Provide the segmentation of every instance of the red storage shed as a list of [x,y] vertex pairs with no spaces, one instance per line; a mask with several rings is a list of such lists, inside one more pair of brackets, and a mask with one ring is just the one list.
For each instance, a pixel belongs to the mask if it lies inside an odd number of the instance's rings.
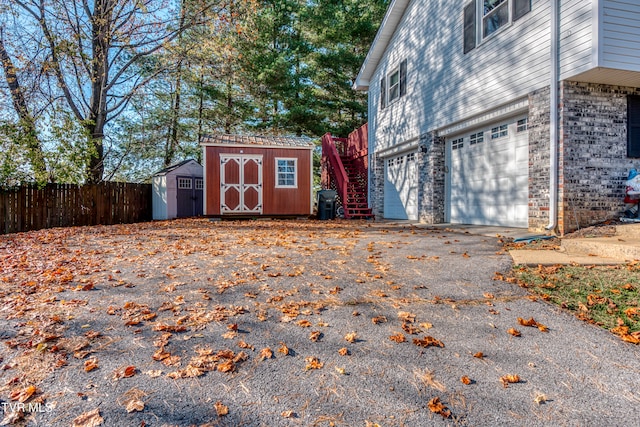
[[312,214],[313,206],[312,190],[313,180],[313,156],[314,142],[307,138],[233,135],[207,135],[200,140],[203,148],[205,194],[204,198],[205,214],[209,216],[306,215]]

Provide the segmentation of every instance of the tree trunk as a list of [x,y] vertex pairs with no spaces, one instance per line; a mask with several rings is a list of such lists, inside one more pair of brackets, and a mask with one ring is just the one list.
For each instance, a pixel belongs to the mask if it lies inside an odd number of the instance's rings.
[[27,155],[31,164],[36,182],[40,184],[46,183],[49,179],[44,154],[38,136],[36,129],[35,120],[29,111],[22,87],[20,85],[15,67],[12,60],[5,47],[2,28],[0,28],[0,57],[4,70],[6,82],[9,88],[15,110],[20,120],[19,125],[23,132],[24,136],[24,143],[27,149]]
[[200,70],[199,86],[198,109],[198,142],[201,142],[203,136],[204,120],[204,72],[202,68]]
[[87,165],[87,180],[91,183],[102,182],[104,170],[104,128],[106,121],[107,109],[106,102],[109,65],[108,53],[110,48],[112,18],[113,10],[109,0],[95,0],[95,10],[92,22],[92,43],[93,57],[91,74],[92,78],[92,84],[89,116],[85,127],[88,133],[90,150],[91,148],[90,159]]
[[182,63],[181,59],[178,63],[176,78],[176,86],[175,95],[172,100],[171,111],[171,119],[170,126],[168,130],[167,141],[165,148],[164,165],[166,167],[170,166],[174,160],[176,149],[179,144],[178,137],[178,130],[180,115],[181,97],[182,67]]

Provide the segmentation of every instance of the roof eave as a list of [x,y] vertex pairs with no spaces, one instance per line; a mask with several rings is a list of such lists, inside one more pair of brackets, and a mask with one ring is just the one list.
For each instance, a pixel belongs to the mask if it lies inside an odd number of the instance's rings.
[[390,5],[364,61],[357,77],[353,85],[353,90],[368,90],[370,81],[376,69],[386,50],[389,43],[399,24],[410,1],[411,0],[393,0]]

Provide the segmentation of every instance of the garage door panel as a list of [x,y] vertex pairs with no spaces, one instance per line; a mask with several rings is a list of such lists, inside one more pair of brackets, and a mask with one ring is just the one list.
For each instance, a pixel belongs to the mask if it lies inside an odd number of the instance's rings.
[[[451,173],[449,181],[449,218],[451,222],[522,227],[528,226],[528,171],[529,153],[527,132],[516,132],[515,118],[508,122],[509,135],[496,139],[490,139],[491,127],[475,129],[462,136],[457,136],[448,141],[447,148],[449,154]],[[469,135],[484,131],[484,141],[475,145],[469,145]],[[465,138],[461,147],[453,151],[451,140]]]
[[398,156],[388,159],[385,164],[384,205],[384,217],[391,219],[404,219],[417,220],[418,216],[417,201],[417,171],[415,159],[417,154],[411,153]]

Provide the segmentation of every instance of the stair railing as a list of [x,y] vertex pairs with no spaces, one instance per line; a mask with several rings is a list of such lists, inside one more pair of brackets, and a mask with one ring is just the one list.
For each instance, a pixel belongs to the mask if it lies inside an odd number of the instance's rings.
[[346,139],[333,137],[329,132],[322,136],[322,147],[323,155],[329,162],[334,172],[337,190],[344,207],[346,205],[349,180],[336,146],[336,142],[346,143]]

